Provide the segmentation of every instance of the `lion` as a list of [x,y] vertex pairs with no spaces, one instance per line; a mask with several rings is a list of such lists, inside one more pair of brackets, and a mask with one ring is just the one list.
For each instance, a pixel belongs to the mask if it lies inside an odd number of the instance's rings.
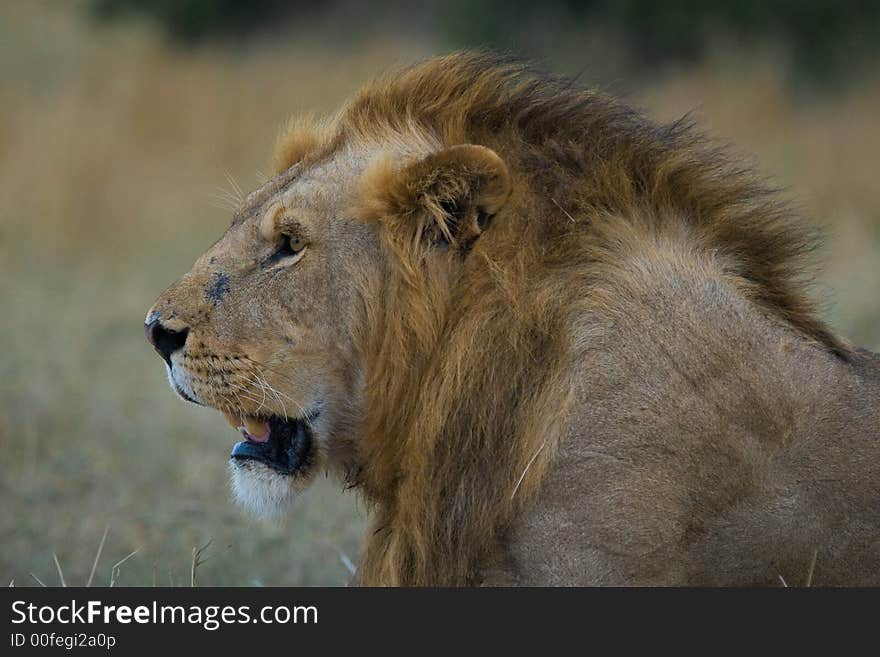
[[822,322],[809,295],[805,255],[814,241],[809,229],[759,176],[704,138],[685,120],[659,126],[621,102],[512,60],[468,52],[433,58],[367,84],[332,120],[298,122],[282,134],[275,156],[276,176],[246,198],[222,238],[158,298],[146,317],[146,334],[165,362],[171,386],[183,400],[219,409],[242,436],[229,457],[236,500],[259,514],[277,514],[323,470],[336,476],[367,500],[372,518],[354,583],[365,585],[671,585],[880,584],[880,357],[850,345]]

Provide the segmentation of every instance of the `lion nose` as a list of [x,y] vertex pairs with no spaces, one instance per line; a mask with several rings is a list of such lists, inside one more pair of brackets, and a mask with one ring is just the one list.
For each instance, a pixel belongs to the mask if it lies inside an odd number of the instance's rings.
[[162,325],[161,320],[155,319],[145,325],[145,332],[148,340],[159,354],[170,367],[171,363],[171,355],[176,351],[182,348],[186,341],[189,330],[187,327],[179,331],[169,329]]

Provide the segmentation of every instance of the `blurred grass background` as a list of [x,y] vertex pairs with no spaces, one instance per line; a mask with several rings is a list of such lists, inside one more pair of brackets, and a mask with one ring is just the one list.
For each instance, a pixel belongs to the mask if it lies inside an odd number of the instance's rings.
[[[321,481],[281,523],[251,520],[229,502],[225,455],[236,438],[218,413],[185,405],[171,396],[161,364],[143,340],[142,319],[152,300],[222,233],[230,218],[231,179],[248,192],[269,172],[269,154],[279,125],[293,112],[332,109],[364,81],[382,69],[460,46],[485,45],[507,48],[626,98],[660,120],[691,111],[705,128],[768,171],[827,235],[817,291],[832,326],[862,345],[880,350],[880,188],[876,181],[880,136],[880,66],[876,60],[877,10],[868,2],[738,3],[753,10],[732,18],[724,3],[648,2],[544,2],[539,10],[523,2],[384,2],[365,10],[363,3],[335,2],[318,11],[302,3],[110,0],[57,1],[0,3],[0,442],[4,466],[0,472],[0,576],[19,585],[59,582],[52,556],[56,554],[69,584],[85,583],[105,527],[110,527],[94,582],[107,585],[113,563],[137,549],[120,570],[118,585],[189,584],[191,550],[211,540],[198,576],[202,585],[285,585],[342,584],[350,578],[345,560],[355,561],[365,523],[363,504],[332,480]],[[792,10],[766,13],[758,5]]]

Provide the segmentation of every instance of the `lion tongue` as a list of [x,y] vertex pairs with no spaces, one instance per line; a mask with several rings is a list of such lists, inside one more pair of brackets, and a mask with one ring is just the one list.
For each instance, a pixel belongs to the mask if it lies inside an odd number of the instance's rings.
[[248,416],[242,419],[244,425],[242,428],[246,433],[249,440],[259,443],[267,442],[270,434],[270,428],[267,422]]
[[248,440],[259,443],[266,442],[270,435],[270,428],[267,422],[251,416],[247,416],[240,418],[224,413],[228,422],[234,427],[243,433]]

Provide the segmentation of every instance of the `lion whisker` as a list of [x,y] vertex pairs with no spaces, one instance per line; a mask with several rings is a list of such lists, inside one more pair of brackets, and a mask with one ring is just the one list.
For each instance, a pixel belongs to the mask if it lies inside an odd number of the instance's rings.
[[304,407],[292,397],[280,391],[269,383],[267,379],[254,369],[253,374],[259,378],[265,385],[270,392],[275,395],[279,402],[283,405],[282,397],[286,399],[294,405],[298,410],[302,418],[308,420],[308,415]]
[[265,403],[267,399],[267,396],[265,387],[261,385],[259,381],[254,381],[250,379],[246,373],[244,373],[244,378],[250,382],[250,383],[254,383],[259,386],[262,396],[262,400],[258,408],[256,409],[255,414],[257,414],[265,407]]
[[263,389],[268,391],[278,402],[282,408],[283,415],[285,419],[289,417],[284,403],[278,391],[273,388],[259,373],[255,371],[249,372],[253,375],[257,382]]
[[293,384],[297,383],[290,377],[283,372],[265,363],[256,360],[248,356],[243,357],[252,365],[271,372],[283,379],[287,382]]
[[225,173],[225,177],[227,181],[231,187],[240,205],[244,202],[245,195],[235,179],[228,170]]
[[228,190],[220,187],[218,187],[216,193],[210,195],[214,206],[224,210],[235,211],[239,208],[241,204],[237,198]]
[[244,398],[255,403],[261,403],[256,397],[251,396],[249,389],[230,382],[229,385],[233,395],[235,396],[239,404],[239,411],[244,414],[244,404],[243,404],[240,396],[233,389],[239,390]]
[[[296,407],[299,412],[299,417],[303,419],[310,426],[312,426],[309,416],[305,408],[291,396],[279,390],[270,384],[268,380],[260,374],[256,368],[252,367],[249,371],[255,376],[264,384],[271,394],[274,394],[284,409],[284,405],[281,397],[285,398]],[[266,365],[265,368],[285,378],[276,371]],[[253,365],[258,365],[257,361],[250,360]],[[286,412],[285,407],[285,415],[289,417]]]
[[[280,397],[278,391],[273,388],[266,380],[259,375],[260,374],[252,369],[247,372],[244,372],[243,375],[247,381],[260,387],[265,400],[266,394],[267,392],[275,397],[281,406],[285,418],[289,417],[283,401]],[[257,409],[257,413],[265,405],[261,404],[260,408]]]

